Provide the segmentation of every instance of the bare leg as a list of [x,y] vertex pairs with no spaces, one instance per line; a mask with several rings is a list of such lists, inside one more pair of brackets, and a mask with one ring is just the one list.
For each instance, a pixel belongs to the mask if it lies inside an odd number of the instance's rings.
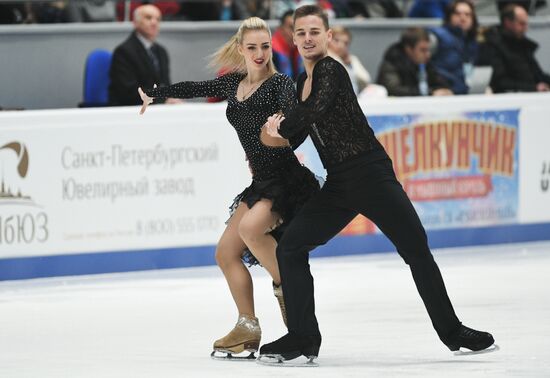
[[281,281],[275,252],[277,245],[276,240],[267,232],[275,225],[279,218],[279,216],[271,211],[272,203],[270,200],[262,199],[255,204],[251,209],[246,212],[239,223],[239,234],[241,238],[261,264],[270,274],[275,284],[279,285]]
[[249,271],[245,266],[241,259],[242,253],[246,247],[238,232],[240,222],[244,215],[249,211],[246,204],[241,203],[231,218],[217,245],[215,257],[218,265],[223,272],[240,315],[245,314],[255,316],[254,305],[252,280]]

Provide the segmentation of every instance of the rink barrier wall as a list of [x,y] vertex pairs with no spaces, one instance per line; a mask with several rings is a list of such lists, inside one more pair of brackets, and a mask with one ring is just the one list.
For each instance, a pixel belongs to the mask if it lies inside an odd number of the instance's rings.
[[[148,250],[120,251],[66,255],[57,255],[38,257],[0,259],[0,280],[18,280],[60,276],[86,275],[161,269],[171,269],[215,265],[215,246],[204,246],[184,248],[168,248]],[[430,248],[444,248],[487,245],[494,245],[506,243],[518,243],[545,240],[549,240],[550,230],[550,223],[538,224],[489,227],[471,229],[439,230],[428,232]],[[395,253],[395,248],[384,235],[346,236],[339,236],[319,247],[310,255],[314,258],[377,253]]]
[[[0,281],[46,277],[214,265],[214,249],[228,216],[227,208],[234,196],[250,183],[250,174],[234,131],[227,123],[224,104],[187,104],[173,106],[153,106],[144,117],[137,117],[137,107],[98,109],[66,109],[0,113]],[[427,231],[431,248],[438,248],[550,240],[550,127],[550,94],[511,94],[492,96],[460,96],[444,98],[363,99],[361,104],[379,138],[391,154],[398,177],[408,191]],[[356,219],[336,238],[316,250],[314,257],[394,251],[392,244],[366,220]],[[319,176],[325,173],[310,142],[297,149],[298,157]],[[445,148],[426,139],[445,132]],[[443,161],[446,156],[449,167],[429,169],[429,162]]]

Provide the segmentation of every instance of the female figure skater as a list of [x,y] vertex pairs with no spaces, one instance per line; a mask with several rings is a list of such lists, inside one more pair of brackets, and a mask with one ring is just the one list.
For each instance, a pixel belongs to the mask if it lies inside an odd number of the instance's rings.
[[268,139],[282,141],[262,133],[262,126],[270,115],[280,112],[284,114],[296,104],[294,85],[290,78],[276,72],[272,59],[271,36],[268,26],[261,18],[252,17],[243,21],[235,35],[213,55],[212,66],[223,67],[232,72],[212,80],[200,82],[182,82],[166,87],[147,90],[138,89],[143,101],[142,114],[155,97],[183,98],[202,97],[217,97],[227,99],[227,118],[235,129],[248,160],[253,177],[252,184],[237,196],[232,207],[233,212],[217,245],[216,260],[227,281],[239,314],[235,328],[224,337],[215,341],[212,356],[218,357],[217,352],[227,353],[218,358],[235,358],[230,353],[251,352],[250,359],[258,349],[261,335],[260,323],[255,316],[251,275],[241,259],[248,249],[253,253],[244,258],[259,262],[269,273],[273,280],[274,293],[278,300],[285,323],[286,318],[275,251],[277,243],[274,235],[278,235],[300,207],[311,195],[319,190],[319,185],[314,175],[298,161],[291,146],[302,142],[308,134],[281,143],[277,146],[267,145]]
[[415,284],[440,339],[453,352],[463,347],[475,351],[483,351],[495,343],[491,334],[474,330],[464,326],[456,316],[437,265],[430,251],[425,231],[409,199],[395,176],[390,159],[377,139],[357,101],[348,74],[343,66],[327,55],[327,46],[331,36],[327,16],[317,6],[304,6],[297,9],[294,16],[294,41],[303,59],[306,70],[298,79],[298,106],[283,117],[276,115],[269,118],[266,126],[271,135],[286,138],[308,131],[328,172],[327,179],[322,189],[306,203],[284,233],[277,247],[277,253],[288,319],[289,333],[276,341],[262,346],[259,357],[268,363],[291,359],[304,355],[311,361],[318,356],[321,336],[315,314],[313,280],[308,263],[309,253],[316,246],[324,244],[334,236],[359,213],[371,219],[393,243],[400,255],[410,267]]

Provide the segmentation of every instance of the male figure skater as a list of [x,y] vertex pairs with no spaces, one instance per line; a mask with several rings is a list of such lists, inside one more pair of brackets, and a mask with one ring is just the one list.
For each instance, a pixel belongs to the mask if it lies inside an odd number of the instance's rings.
[[439,337],[450,350],[457,351],[462,347],[475,351],[483,351],[495,344],[491,334],[470,329],[459,321],[448,297],[442,277],[428,246],[426,233],[409,199],[395,176],[390,158],[376,137],[358,103],[345,68],[327,55],[327,47],[331,34],[327,17],[318,6],[304,6],[297,9],[294,16],[294,40],[304,60],[306,72],[299,77],[297,85],[299,103],[295,110],[286,114],[286,119],[279,115],[270,116],[266,125],[269,134],[289,139],[307,129],[329,174],[321,191],[312,197],[293,220],[278,244],[277,255],[286,306],[289,332],[281,338],[260,348],[261,360],[273,358],[277,361],[289,360],[304,355],[311,361],[318,356],[321,336],[315,315],[313,281],[308,262],[310,251],[333,237],[359,213],[369,217],[393,243],[400,255],[410,267],[417,288]]

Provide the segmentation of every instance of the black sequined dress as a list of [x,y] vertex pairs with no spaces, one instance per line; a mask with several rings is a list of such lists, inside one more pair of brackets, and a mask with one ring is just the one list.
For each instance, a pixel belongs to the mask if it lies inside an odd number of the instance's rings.
[[[282,225],[271,232],[277,240],[287,224],[311,195],[319,190],[319,183],[313,174],[299,162],[291,147],[273,147],[263,144],[260,139],[261,130],[268,117],[280,111],[284,114],[296,105],[296,96],[293,82],[288,76],[277,73],[263,82],[251,96],[242,101],[236,100],[238,86],[246,75],[238,73],[231,73],[212,80],[197,82],[185,81],[165,87],[146,90],[147,95],[151,97],[191,98],[198,97],[215,97],[227,99],[228,103],[226,114],[227,118],[236,131],[253,173],[252,183],[237,196],[230,208],[233,212],[241,201],[251,207],[263,197],[272,201],[272,210],[281,216]],[[307,136],[307,130],[302,133],[298,133],[290,139],[291,146],[299,146]],[[243,259],[251,258],[248,254],[244,254]],[[253,258],[248,263],[257,263]]]

